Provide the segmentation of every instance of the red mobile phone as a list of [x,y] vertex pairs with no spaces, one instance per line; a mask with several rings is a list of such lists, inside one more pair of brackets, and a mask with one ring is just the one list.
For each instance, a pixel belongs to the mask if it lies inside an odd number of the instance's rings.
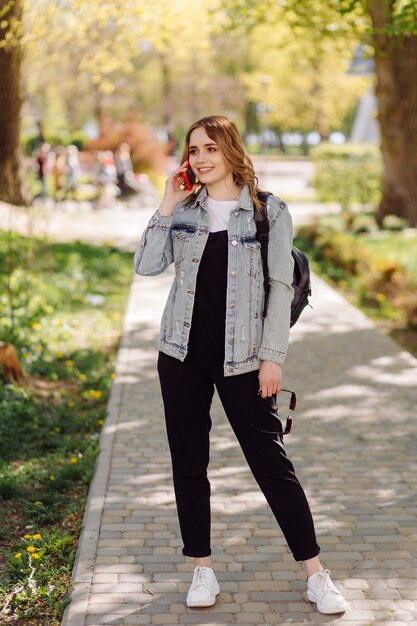
[[191,191],[195,182],[196,177],[190,165],[188,165],[186,172],[182,172],[183,182],[184,180],[185,188],[189,191]]

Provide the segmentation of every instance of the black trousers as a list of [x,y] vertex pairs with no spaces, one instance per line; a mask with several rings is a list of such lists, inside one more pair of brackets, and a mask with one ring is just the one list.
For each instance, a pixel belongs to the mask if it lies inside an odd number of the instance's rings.
[[[190,350],[184,362],[160,352],[158,360],[158,370],[164,406],[167,432],[172,461],[174,487],[183,543],[183,555],[202,558],[211,554],[210,537],[210,486],[207,474],[209,459],[209,434],[211,427],[210,408],[215,385],[227,416],[253,474],[268,502],[282,530],[295,559],[301,561],[314,557],[320,552],[316,539],[311,512],[304,492],[296,476],[293,465],[286,455],[283,443],[282,426],[278,418],[276,396],[263,399],[258,395],[258,371],[227,377],[223,375],[223,359],[224,349],[221,341],[212,341],[213,336],[204,325],[207,334],[201,335],[206,346],[199,346],[195,334]],[[199,348],[205,348],[204,359]],[[211,342],[203,339],[211,336]]]

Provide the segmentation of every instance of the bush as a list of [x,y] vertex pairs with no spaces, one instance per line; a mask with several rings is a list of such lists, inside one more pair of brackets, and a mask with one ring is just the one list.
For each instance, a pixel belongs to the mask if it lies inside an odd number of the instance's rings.
[[315,166],[315,174],[312,183],[316,190],[318,201],[323,202],[333,201],[339,203],[347,224],[350,228],[353,223],[353,209],[355,205],[374,208],[378,203],[381,197],[382,162],[378,148],[375,146],[348,144],[340,146],[334,146],[330,144],[323,144],[311,150],[311,156]]
[[[412,257],[416,247],[415,241],[403,236],[401,243],[407,245],[408,255],[399,242],[400,233],[394,233],[383,240],[384,247],[378,250],[375,246],[375,239],[372,235],[344,233],[332,226],[318,221],[313,224],[299,228],[295,243],[309,255],[314,269],[325,276],[335,285],[346,291],[352,298],[354,303],[376,318],[398,322],[409,328],[415,328],[417,324],[417,288],[415,276],[402,259]],[[387,248],[391,248],[396,253],[388,256]]]
[[[62,146],[75,145],[80,151],[83,150],[85,144],[88,140],[88,137],[81,131],[74,131],[73,133],[60,135],[45,135],[45,142],[51,145]],[[22,139],[23,148],[25,155],[32,156],[36,150],[39,144],[39,134],[35,133]]]

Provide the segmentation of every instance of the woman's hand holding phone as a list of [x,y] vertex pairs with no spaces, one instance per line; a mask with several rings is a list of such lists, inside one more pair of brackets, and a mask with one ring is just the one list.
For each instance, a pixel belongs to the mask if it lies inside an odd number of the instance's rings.
[[[185,161],[182,165],[171,173],[166,182],[164,197],[158,210],[159,214],[163,216],[172,216],[174,207],[180,202],[184,201],[196,188],[195,177],[194,172],[189,168],[188,161]],[[187,186],[186,178],[188,182]]]

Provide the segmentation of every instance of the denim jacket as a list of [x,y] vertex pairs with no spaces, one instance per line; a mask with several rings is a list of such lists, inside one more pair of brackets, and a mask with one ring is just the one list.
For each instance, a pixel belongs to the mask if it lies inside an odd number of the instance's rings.
[[[244,187],[240,196],[238,208],[231,212],[228,227],[228,270],[226,304],[224,376],[231,376],[259,369],[259,360],[269,360],[280,364],[284,362],[289,340],[291,302],[293,297],[292,279],[293,275],[292,242],[292,221],[286,203],[274,196],[269,196],[267,208],[270,227],[268,251],[268,262],[270,286],[267,316],[263,318],[264,289],[260,244],[256,238],[256,226],[253,214],[253,204],[248,188]],[[144,231],[134,257],[135,273],[152,276],[162,273],[173,261],[175,266],[175,276],[162,317],[159,346],[159,350],[184,362],[186,355],[192,317],[197,275],[201,258],[209,235],[210,221],[206,208],[207,192],[204,186],[193,203],[186,207],[182,202],[175,207],[173,216],[167,217],[155,212]]]

